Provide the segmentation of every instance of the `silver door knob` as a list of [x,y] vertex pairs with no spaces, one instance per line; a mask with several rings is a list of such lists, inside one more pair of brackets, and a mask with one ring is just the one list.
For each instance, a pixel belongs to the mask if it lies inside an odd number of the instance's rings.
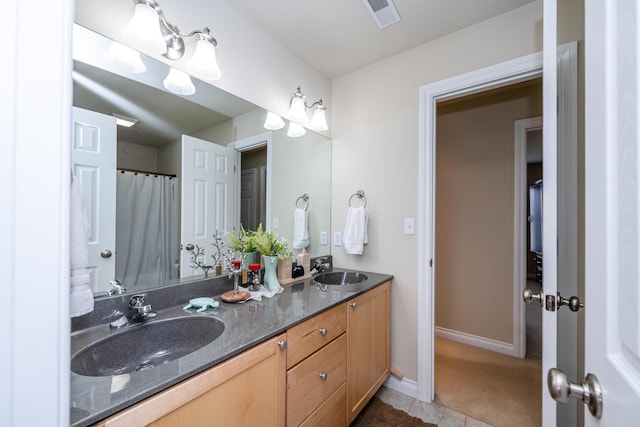
[[575,312],[579,311],[579,309],[584,307],[584,306],[583,302],[582,304],[579,298],[575,296],[573,296],[568,299],[562,297],[560,293],[560,292],[557,293],[558,299],[558,308],[562,307],[563,306],[568,306],[571,311]]
[[527,288],[523,292],[523,300],[528,304],[534,301],[538,301],[541,307],[545,306],[544,305],[544,292],[541,290],[539,294],[534,294],[532,290]]
[[107,250],[102,251],[100,254],[101,257],[107,259],[105,258],[110,258],[112,256],[112,252],[111,251],[107,249]]
[[561,369],[553,368],[548,371],[548,387],[551,397],[556,401],[560,403],[566,403],[572,397],[579,399],[588,406],[590,412],[594,417],[599,419],[602,415],[603,405],[602,389],[596,376],[590,373],[586,376],[585,380],[580,383],[574,383],[568,380],[567,376]]
[[186,250],[191,251],[194,249],[194,245],[189,243],[189,245],[188,243],[185,247]]

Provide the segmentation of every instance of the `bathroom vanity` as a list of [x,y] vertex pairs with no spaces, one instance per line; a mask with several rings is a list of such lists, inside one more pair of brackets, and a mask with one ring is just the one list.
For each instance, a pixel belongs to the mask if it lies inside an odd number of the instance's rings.
[[[238,304],[220,303],[219,307],[202,313],[182,310],[183,300],[175,307],[158,310],[158,317],[185,316],[212,316],[224,323],[224,331],[213,342],[185,356],[164,364],[124,375],[124,386],[120,376],[88,376],[72,373],[72,426],[98,425],[103,427],[141,425],[164,426],[190,425],[210,425],[212,419],[218,425],[316,425],[319,420],[330,425],[348,425],[388,377],[390,368],[389,323],[391,275],[366,273],[367,278],[355,291],[339,285],[319,287],[311,278],[285,286],[284,292],[272,298]],[[72,347],[72,357],[80,350]],[[147,325],[138,325],[131,328],[143,328]]]

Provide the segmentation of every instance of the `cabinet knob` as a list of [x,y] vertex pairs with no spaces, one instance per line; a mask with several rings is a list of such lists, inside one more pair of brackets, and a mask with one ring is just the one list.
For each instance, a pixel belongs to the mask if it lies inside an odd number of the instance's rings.
[[352,308],[356,308],[357,303],[355,302],[353,302],[349,304]]
[[326,336],[328,331],[326,328],[321,328],[319,331],[322,336]]
[[277,343],[281,350],[282,348],[282,350],[286,349],[287,343],[284,339],[283,341],[278,341],[278,343]]
[[326,381],[328,377],[329,376],[325,373],[320,373],[320,377],[321,377],[323,381]]

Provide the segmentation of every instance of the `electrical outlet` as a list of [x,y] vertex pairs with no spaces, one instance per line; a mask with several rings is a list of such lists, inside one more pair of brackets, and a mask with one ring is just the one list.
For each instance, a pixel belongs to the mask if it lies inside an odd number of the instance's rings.
[[413,218],[405,218],[404,221],[404,234],[407,235],[414,235],[415,233],[415,219]]
[[279,229],[279,219],[278,217],[274,217],[272,220],[272,228],[275,229]]
[[323,245],[327,245],[328,243],[328,233],[325,231],[321,231],[320,234],[320,244]]
[[341,232],[334,232],[334,246],[342,246],[342,236]]

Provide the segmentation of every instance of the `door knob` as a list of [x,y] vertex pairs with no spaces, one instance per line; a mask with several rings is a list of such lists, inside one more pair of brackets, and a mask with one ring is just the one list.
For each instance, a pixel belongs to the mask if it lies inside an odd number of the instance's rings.
[[528,289],[524,289],[523,294],[523,300],[528,304],[534,301],[538,301],[541,307],[545,306],[544,305],[544,292],[541,290],[539,294],[534,294],[532,290],[527,288]]
[[112,256],[112,252],[111,251],[107,249],[107,250],[102,251],[100,254],[101,257],[107,259],[105,258],[110,258]]
[[572,397],[579,399],[588,406],[590,412],[594,417],[599,419],[602,415],[603,405],[602,389],[596,376],[590,373],[586,376],[585,380],[580,383],[574,383],[568,380],[567,376],[561,369],[553,368],[549,370],[547,379],[549,392],[552,398],[559,403],[565,403]]
[[194,245],[189,243],[189,245],[188,243],[185,247],[186,250],[191,251],[194,249]]
[[560,293],[560,292],[557,293],[558,299],[558,307],[564,306],[568,306],[571,311],[576,312],[580,309],[584,307],[584,303],[581,303],[579,298],[575,296],[573,296],[568,299],[562,297]]

